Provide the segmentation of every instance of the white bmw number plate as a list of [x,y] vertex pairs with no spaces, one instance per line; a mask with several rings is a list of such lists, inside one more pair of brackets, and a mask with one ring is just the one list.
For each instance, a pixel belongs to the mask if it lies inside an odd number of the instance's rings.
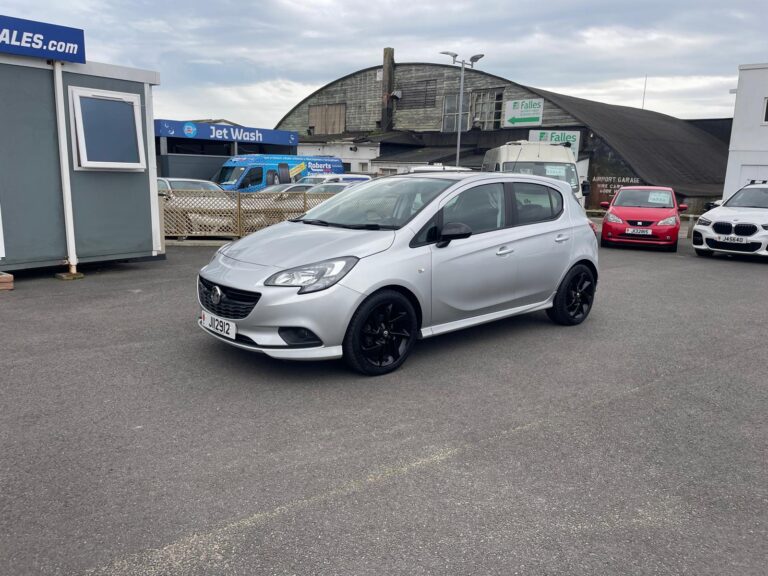
[[745,237],[733,236],[717,236],[717,241],[722,242],[743,244],[747,242],[747,240]]
[[201,313],[201,319],[203,326],[207,329],[226,337],[234,340],[236,338],[237,328],[235,323],[218,317],[203,310]]
[[627,228],[625,231],[626,234],[641,235],[651,235],[652,233],[651,229],[635,228]]

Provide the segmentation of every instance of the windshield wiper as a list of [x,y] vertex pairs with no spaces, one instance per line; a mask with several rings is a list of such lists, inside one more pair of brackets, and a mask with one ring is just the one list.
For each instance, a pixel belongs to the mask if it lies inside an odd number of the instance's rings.
[[328,222],[323,220],[317,219],[304,219],[298,218],[300,219],[293,220],[291,221],[300,222],[306,224],[322,226],[327,226],[332,225]]
[[356,224],[329,223],[329,225],[334,226],[351,229],[372,230],[394,230],[398,228],[390,225],[382,225],[374,223]]

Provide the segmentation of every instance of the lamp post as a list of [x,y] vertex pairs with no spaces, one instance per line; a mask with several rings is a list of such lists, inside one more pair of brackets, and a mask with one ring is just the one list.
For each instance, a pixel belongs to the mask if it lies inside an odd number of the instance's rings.
[[[455,167],[459,167],[460,161],[460,148],[463,111],[463,97],[464,75],[465,65],[469,65],[470,68],[474,68],[474,64],[484,56],[484,54],[477,54],[470,57],[469,62],[464,59],[460,60],[461,66],[460,83],[458,103],[457,130],[456,159]],[[458,54],[448,51],[439,52],[452,58],[454,65],[458,62]]]

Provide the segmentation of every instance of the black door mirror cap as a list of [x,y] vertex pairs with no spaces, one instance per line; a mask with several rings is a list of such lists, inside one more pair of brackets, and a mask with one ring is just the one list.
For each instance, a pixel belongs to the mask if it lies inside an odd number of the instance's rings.
[[435,246],[438,248],[446,247],[453,240],[463,239],[472,235],[472,229],[467,225],[460,222],[449,222],[444,225],[440,233],[439,239]]

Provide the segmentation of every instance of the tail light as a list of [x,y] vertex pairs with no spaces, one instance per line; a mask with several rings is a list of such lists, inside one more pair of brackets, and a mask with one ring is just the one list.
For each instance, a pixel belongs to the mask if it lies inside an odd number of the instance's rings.
[[597,226],[592,220],[588,220],[589,224],[589,225],[593,231],[596,237],[600,236],[599,235],[598,227]]

